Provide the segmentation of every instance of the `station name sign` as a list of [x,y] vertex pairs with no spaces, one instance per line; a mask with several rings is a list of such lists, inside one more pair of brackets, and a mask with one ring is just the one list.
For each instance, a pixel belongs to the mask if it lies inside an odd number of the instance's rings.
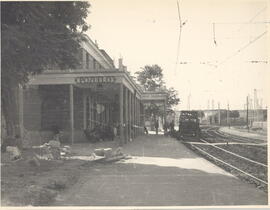
[[116,80],[116,78],[112,76],[98,76],[94,77],[90,76],[92,77],[88,76],[90,77],[77,77],[75,78],[75,82],[79,84],[92,83],[114,83]]

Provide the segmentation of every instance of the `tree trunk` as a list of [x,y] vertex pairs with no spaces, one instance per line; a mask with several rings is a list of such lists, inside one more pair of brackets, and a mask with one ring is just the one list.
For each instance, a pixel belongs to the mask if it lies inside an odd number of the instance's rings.
[[16,139],[20,138],[20,132],[18,106],[18,86],[13,85],[10,85],[9,88],[3,88],[2,91],[1,101],[2,103],[3,115],[5,120],[6,126],[6,133],[8,138],[6,139],[18,138]]

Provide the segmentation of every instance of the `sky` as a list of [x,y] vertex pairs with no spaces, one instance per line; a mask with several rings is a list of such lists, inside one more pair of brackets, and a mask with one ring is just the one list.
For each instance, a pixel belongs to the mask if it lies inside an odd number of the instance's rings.
[[[182,27],[178,59],[177,63],[177,50],[180,27],[176,0],[90,0],[90,13],[86,21],[92,26],[87,33],[92,40],[96,40],[100,48],[104,49],[115,61],[116,67],[119,56],[123,58],[124,64],[132,74],[139,70],[146,65],[156,64],[162,67],[165,81],[167,87],[174,87],[178,92],[181,101],[176,109],[188,109],[188,96],[190,95],[190,109],[206,109],[209,105],[212,109],[212,100],[215,108],[220,104],[220,108],[227,108],[227,104],[233,109],[243,109],[247,96],[254,97],[254,89],[256,89],[258,98],[262,100],[263,107],[267,107],[267,90],[269,86],[266,81],[269,76],[269,52],[267,48],[269,44],[269,35],[268,31],[270,23],[269,10],[269,0],[195,0],[179,0],[180,14],[182,21],[187,23]],[[262,61],[255,64],[249,61]]]

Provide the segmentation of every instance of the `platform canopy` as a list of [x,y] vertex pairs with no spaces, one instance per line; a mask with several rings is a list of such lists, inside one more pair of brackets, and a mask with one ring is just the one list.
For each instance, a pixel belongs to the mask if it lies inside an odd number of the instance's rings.
[[82,88],[90,88],[92,84],[122,84],[130,90],[134,94],[136,91],[136,96],[140,99],[143,92],[144,91],[140,88],[126,71],[120,71],[116,69],[115,70],[101,71],[90,71],[80,70],[74,69],[76,70],[49,70],[45,71],[41,74],[31,78],[28,84],[31,85],[62,85],[67,84],[76,86]]
[[[99,124],[106,125],[118,124],[120,129],[120,136],[121,142],[126,142],[133,139],[141,133],[144,125],[144,108],[147,103],[154,103],[163,109],[165,114],[167,96],[165,92],[159,91],[144,91],[142,87],[135,82],[135,81],[126,70],[112,69],[95,71],[91,71],[83,69],[76,69],[72,70],[45,70],[42,74],[33,76],[29,81],[29,86],[49,87],[51,86],[50,90],[53,91],[56,86],[69,87],[68,95],[69,93],[69,106],[65,107],[69,110],[69,116],[71,136],[71,143],[73,139],[77,139],[76,132],[81,132],[77,127],[82,124],[84,126],[80,129],[86,129],[90,126],[94,126],[92,122],[98,121]],[[78,121],[78,114],[83,113],[81,121],[84,123]],[[103,113],[100,112],[99,107],[103,107]],[[93,112],[95,106],[96,112]],[[82,99],[82,104],[79,103]]]

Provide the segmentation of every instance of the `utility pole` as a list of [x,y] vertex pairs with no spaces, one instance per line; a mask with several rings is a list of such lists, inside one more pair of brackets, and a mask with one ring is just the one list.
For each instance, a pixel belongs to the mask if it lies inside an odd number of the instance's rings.
[[249,120],[248,116],[249,110],[248,111],[249,105],[249,98],[247,95],[247,111],[246,109],[247,113],[247,118],[246,116],[247,122],[247,127],[249,133]]
[[254,121],[257,121],[258,111],[257,113],[258,106],[257,91],[258,90],[254,89],[254,100],[253,98],[254,102],[254,112],[255,116],[254,117]]
[[260,109],[263,109],[263,98],[261,98],[260,101]]
[[189,94],[188,97],[188,102],[187,106],[189,107],[187,107],[189,111],[190,109],[190,100],[191,94]]
[[255,113],[254,115],[254,101],[251,97],[249,93],[248,95],[249,101],[248,106],[249,104],[248,110],[249,108],[249,127],[252,127],[253,125]]
[[229,115],[230,110],[229,106],[229,102],[227,105],[227,127],[228,125],[230,129]]
[[220,102],[218,102],[218,122],[220,126],[221,124],[221,113],[220,106]]
[[[250,94],[248,94],[247,98],[248,96],[248,102],[249,116],[249,127],[252,127],[254,116],[252,118],[252,115],[254,115],[253,102],[252,97],[251,99]],[[252,111],[253,109],[253,113]]]

